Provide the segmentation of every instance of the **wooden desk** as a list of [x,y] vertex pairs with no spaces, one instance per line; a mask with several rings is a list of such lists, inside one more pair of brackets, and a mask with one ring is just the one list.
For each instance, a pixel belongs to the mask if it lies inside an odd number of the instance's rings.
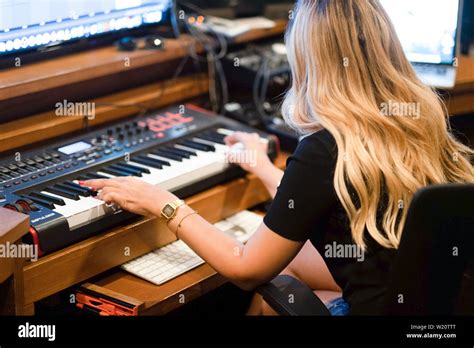
[[[23,299],[23,286],[22,267],[25,260],[21,258],[4,257],[0,257],[0,314],[22,314],[16,311],[17,308],[26,308]],[[0,245],[5,247],[9,244],[17,244],[21,239],[29,230],[29,220],[28,216],[0,207]]]

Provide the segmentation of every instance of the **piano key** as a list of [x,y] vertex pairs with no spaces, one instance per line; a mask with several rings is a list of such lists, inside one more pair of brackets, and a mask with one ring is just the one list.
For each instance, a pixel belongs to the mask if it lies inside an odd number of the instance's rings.
[[193,148],[199,150],[208,152],[211,151],[215,151],[215,147],[214,146],[205,144],[191,140],[186,139],[177,143],[178,144]]
[[73,186],[62,184],[64,183],[58,183],[53,186],[55,187],[64,190],[67,192],[69,192],[80,195],[81,196],[89,196],[90,194],[85,190],[81,188],[71,187]]
[[207,133],[201,133],[196,135],[195,137],[201,139],[207,140],[212,142],[224,145],[225,143],[223,139],[223,136],[222,138],[213,134],[209,132],[205,132]]
[[149,155],[144,155],[138,156],[138,157],[146,159],[151,159],[156,162],[157,162],[163,166],[171,166],[171,163],[169,162],[173,162],[165,158],[160,157],[152,154],[147,154]]
[[147,167],[148,169],[151,167],[155,169],[161,169],[164,167],[160,163],[151,159],[152,158],[148,159],[137,157],[133,157],[131,158],[133,165],[143,165]]
[[232,135],[235,131],[223,128],[219,128],[215,130],[217,131],[216,132],[225,136]]
[[182,152],[183,154],[187,154],[191,156],[195,156],[197,155],[196,152],[190,149],[189,150],[185,150],[181,148],[180,148],[175,144],[173,145],[172,146],[174,150]]
[[65,205],[65,203],[63,199],[62,198],[58,198],[55,196],[50,195],[46,193],[42,193],[33,191],[29,193],[30,196],[35,197],[36,197],[45,201],[50,202],[53,204],[60,205]]
[[109,167],[109,168],[114,169],[125,172],[129,173],[128,175],[136,176],[140,177],[142,176],[142,172],[138,170],[122,166],[123,165],[118,164],[114,164],[110,166]]
[[182,157],[188,159],[192,156],[191,155],[179,149],[177,149],[173,147],[164,147],[163,150],[172,154],[174,154]]
[[123,170],[114,169],[110,167],[105,167],[107,168],[102,168],[100,172],[103,173],[110,174],[117,177],[126,177],[132,175],[128,172]]
[[208,134],[213,136],[214,137],[218,138],[222,140],[228,135],[233,133],[235,131],[229,130],[228,129],[228,134],[224,134],[220,133],[217,129],[213,129],[208,131]]
[[[79,200],[74,200],[66,198],[63,198],[66,204],[63,206],[55,206],[53,210],[62,215],[67,219],[70,229],[74,229],[89,223],[95,219],[112,212],[112,209],[108,208],[103,201],[93,197],[84,197],[80,196]],[[57,194],[47,194],[61,198]]]
[[177,156],[177,158],[185,159],[189,159],[191,157],[187,154],[178,153],[180,152],[175,150],[174,148],[162,147],[164,148],[160,148],[159,150],[166,154],[169,154],[173,156]]
[[166,152],[162,150],[154,150],[150,153],[158,155],[167,159],[169,159],[177,161],[182,161],[183,157]]
[[81,195],[85,197],[89,196],[94,195],[95,191],[87,187],[84,187],[74,182],[70,181],[64,181],[62,184],[69,187],[73,188],[80,192],[82,192]]
[[64,190],[57,187],[51,186],[46,188],[43,190],[49,193],[55,194],[62,197],[63,198],[67,198],[75,200],[79,200],[79,195],[76,193]]
[[84,175],[81,175],[77,177],[76,180],[79,181],[84,181],[92,179],[91,177],[88,177]]
[[36,197],[26,195],[22,195],[22,197],[26,198],[31,200],[37,204],[49,209],[53,210],[55,208],[54,204],[48,201],[46,201]]
[[110,178],[110,176],[106,176],[98,173],[91,172],[84,175],[87,179],[85,180],[98,179],[106,179]]
[[108,179],[117,177],[118,176],[107,173],[99,171],[96,173],[100,175],[105,179]]
[[123,166],[127,168],[130,168],[135,170],[139,170],[140,172],[149,174],[150,172],[149,170],[145,168],[132,165],[130,163],[126,162],[119,162],[118,165]]

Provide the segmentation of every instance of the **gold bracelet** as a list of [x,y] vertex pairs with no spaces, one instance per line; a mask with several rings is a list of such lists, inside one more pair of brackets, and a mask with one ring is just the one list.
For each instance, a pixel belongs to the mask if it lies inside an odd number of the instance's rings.
[[177,226],[175,232],[176,237],[179,239],[178,235],[178,231],[181,226],[182,222],[188,217],[195,214],[199,214],[198,213],[197,211],[193,211],[187,214],[183,217],[182,217]]

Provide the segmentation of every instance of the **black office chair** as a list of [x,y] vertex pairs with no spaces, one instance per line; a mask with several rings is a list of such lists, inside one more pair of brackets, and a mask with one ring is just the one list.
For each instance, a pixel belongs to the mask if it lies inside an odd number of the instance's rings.
[[[409,209],[400,245],[392,269],[387,293],[385,294],[383,314],[392,315],[417,315],[474,314],[474,301],[472,294],[474,279],[473,265],[474,257],[474,184],[451,184],[429,186],[418,191],[414,196]],[[276,312],[282,315],[330,315],[329,311],[311,289],[292,277],[285,275],[277,277],[269,283],[259,287],[257,291]],[[463,291],[470,291],[472,295],[462,295]],[[289,301],[290,295],[293,301]]]

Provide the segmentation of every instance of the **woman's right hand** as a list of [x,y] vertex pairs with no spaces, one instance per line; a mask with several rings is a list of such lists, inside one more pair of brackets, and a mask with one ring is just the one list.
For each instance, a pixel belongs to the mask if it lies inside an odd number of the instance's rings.
[[224,141],[229,147],[241,142],[243,146],[243,150],[231,151],[227,154],[227,159],[229,162],[237,164],[245,170],[259,176],[263,175],[268,168],[273,167],[273,165],[267,154],[267,144],[261,141],[260,136],[256,133],[235,132],[224,139]]

